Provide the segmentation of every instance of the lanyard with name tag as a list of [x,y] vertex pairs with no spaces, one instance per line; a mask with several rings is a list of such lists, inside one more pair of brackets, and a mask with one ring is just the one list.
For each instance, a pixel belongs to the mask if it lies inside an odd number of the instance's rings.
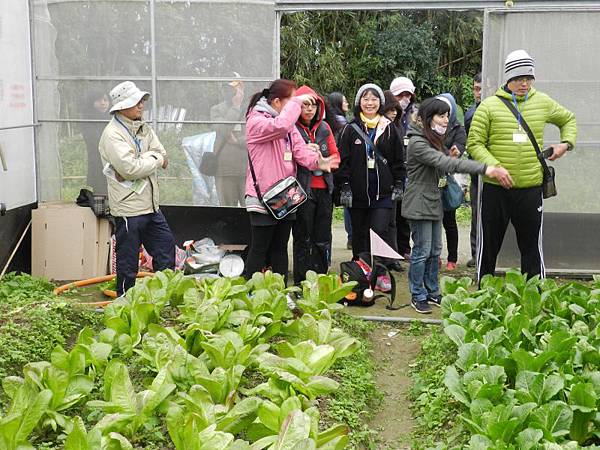
[[286,137],[286,148],[284,154],[284,161],[288,162],[291,161],[292,161],[293,157],[290,146],[290,141],[291,139],[289,133]]
[[522,116],[521,111],[524,107],[524,105],[528,98],[528,94],[526,95],[524,100],[522,103],[521,109],[519,109],[516,97],[514,93],[512,95],[512,99],[518,114],[517,113],[518,130],[513,133],[513,143],[528,143],[528,136],[524,131],[521,124],[521,118]]

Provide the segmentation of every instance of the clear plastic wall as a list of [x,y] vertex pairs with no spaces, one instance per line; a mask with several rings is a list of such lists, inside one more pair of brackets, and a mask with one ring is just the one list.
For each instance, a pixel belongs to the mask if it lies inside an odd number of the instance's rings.
[[[38,157],[41,201],[75,198],[80,188],[87,186],[99,193],[106,189],[98,157],[98,139],[109,117],[107,94],[114,85],[129,79],[152,94],[146,105],[146,118],[156,129],[169,155],[169,168],[160,173],[161,203],[175,205],[237,206],[243,192],[246,163],[244,117],[249,97],[276,77],[278,48],[274,3],[269,1],[90,0],[36,0],[34,4],[38,115],[40,123]],[[208,152],[218,152],[216,171],[212,177],[201,172],[202,157]]]
[[[576,114],[578,130],[577,144],[574,150],[559,160],[550,164],[556,168],[558,196],[546,201],[544,207],[545,212],[599,214],[600,210],[599,192],[600,187],[600,114],[600,47],[598,43],[600,18],[600,9],[575,11],[558,10],[518,11],[493,11],[488,13],[484,38],[484,95],[492,95],[502,82],[504,61],[507,54],[516,49],[525,48],[535,60],[536,88],[546,93]],[[544,137],[544,146],[560,142],[558,128],[548,124]]]

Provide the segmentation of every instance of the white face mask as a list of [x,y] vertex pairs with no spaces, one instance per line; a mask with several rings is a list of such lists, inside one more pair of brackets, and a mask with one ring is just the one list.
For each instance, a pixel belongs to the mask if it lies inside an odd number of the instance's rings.
[[431,127],[431,129],[440,135],[444,135],[446,133],[447,127],[445,127],[441,125],[436,124],[432,124]]
[[409,99],[404,98],[399,101],[400,107],[401,107],[403,111],[408,107],[410,103],[410,99]]

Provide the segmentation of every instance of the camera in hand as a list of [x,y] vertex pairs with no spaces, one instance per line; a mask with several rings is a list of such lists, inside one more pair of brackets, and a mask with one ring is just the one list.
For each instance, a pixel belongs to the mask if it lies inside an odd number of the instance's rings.
[[548,147],[541,152],[544,159],[548,159],[549,158],[554,154],[554,150],[553,147]]

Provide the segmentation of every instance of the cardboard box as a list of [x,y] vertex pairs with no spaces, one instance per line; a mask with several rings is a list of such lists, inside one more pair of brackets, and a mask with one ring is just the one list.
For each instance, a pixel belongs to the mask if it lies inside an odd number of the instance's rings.
[[32,275],[44,277],[55,280],[73,280],[86,279],[107,274],[107,266],[110,243],[110,224],[104,219],[98,219],[89,207],[80,207],[73,203],[52,202],[40,204],[38,209],[32,211]]

